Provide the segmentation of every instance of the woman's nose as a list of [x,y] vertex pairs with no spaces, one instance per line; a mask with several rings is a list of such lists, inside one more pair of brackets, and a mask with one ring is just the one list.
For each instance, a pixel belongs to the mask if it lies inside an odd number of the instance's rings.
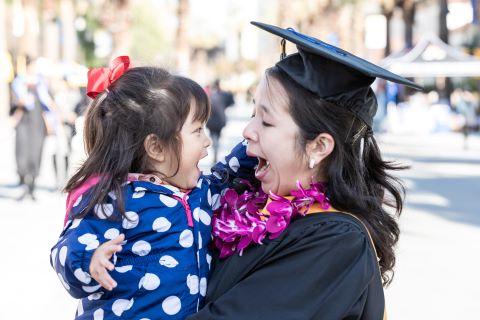
[[256,141],[258,140],[258,136],[254,128],[253,121],[253,119],[249,121],[249,122],[246,126],[243,131],[243,136],[246,140],[251,141]]

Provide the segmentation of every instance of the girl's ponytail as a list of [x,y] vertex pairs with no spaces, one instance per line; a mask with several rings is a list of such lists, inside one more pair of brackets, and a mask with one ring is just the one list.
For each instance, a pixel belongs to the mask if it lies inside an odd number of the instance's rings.
[[94,147],[95,141],[102,140],[104,136],[102,120],[104,113],[102,109],[102,102],[104,101],[107,94],[106,92],[101,94],[94,100],[92,102],[87,110],[85,117],[84,130],[84,140],[85,150],[87,154],[90,154]]

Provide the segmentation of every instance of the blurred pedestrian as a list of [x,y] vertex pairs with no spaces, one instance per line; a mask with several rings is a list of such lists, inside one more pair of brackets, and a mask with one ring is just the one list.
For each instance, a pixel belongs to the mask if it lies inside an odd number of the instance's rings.
[[35,181],[39,173],[45,139],[48,129],[45,119],[45,113],[48,109],[48,106],[52,104],[52,99],[50,96],[44,79],[37,74],[35,68],[35,63],[31,59],[27,57],[26,62],[26,70],[25,74],[20,74],[16,76],[12,83],[13,100],[10,113],[16,133],[15,144],[15,152],[19,184],[24,187],[23,193],[18,200],[22,200],[27,194],[34,200]]
[[232,93],[227,91],[222,90],[220,86],[220,80],[217,79],[210,88],[211,115],[206,125],[210,132],[210,136],[212,140],[214,152],[213,164],[217,162],[218,152],[220,146],[219,143],[222,129],[226,126],[226,120],[225,109],[235,104],[234,98]]
[[71,143],[73,135],[75,131],[75,121],[77,117],[76,109],[78,104],[83,98],[76,82],[66,76],[62,79],[55,80],[55,98],[56,108],[50,112],[48,118],[54,131],[52,136],[49,137],[50,146],[56,183],[55,188],[60,191],[66,182],[69,175],[70,170]]
[[456,89],[452,95],[452,99],[455,107],[458,112],[464,119],[462,128],[462,132],[464,137],[464,149],[468,149],[468,139],[470,132],[473,132],[477,124],[476,107],[473,95],[470,92],[461,90],[462,89]]

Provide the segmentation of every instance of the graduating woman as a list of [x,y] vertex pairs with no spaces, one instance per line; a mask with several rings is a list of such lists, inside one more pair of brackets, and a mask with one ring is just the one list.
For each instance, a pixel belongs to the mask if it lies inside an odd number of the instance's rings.
[[247,154],[258,157],[259,163],[254,176],[262,185],[257,191],[251,182],[239,181],[237,191],[230,190],[225,193],[213,223],[214,242],[218,249],[207,293],[206,306],[188,319],[300,319],[383,319],[385,311],[383,287],[390,282],[395,261],[394,246],[398,240],[399,230],[395,217],[384,209],[390,205],[398,216],[402,210],[403,187],[388,171],[402,168],[383,160],[371,129],[377,106],[375,95],[369,86],[378,77],[420,89],[417,85],[340,49],[290,29],[284,29],[260,23],[252,24],[279,36],[296,44],[299,52],[282,58],[276,65],[265,72],[254,97],[254,114],[243,134],[248,141]]

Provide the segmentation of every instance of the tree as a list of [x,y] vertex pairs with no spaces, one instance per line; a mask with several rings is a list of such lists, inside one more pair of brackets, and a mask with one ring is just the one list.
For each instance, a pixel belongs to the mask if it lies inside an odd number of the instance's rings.
[[176,34],[176,67],[178,72],[182,74],[188,74],[189,70],[190,53],[190,49],[188,39],[188,27],[187,27],[189,7],[189,0],[178,0],[177,17],[178,24]]
[[75,16],[75,8],[73,0],[60,0],[59,7],[59,13],[61,24],[61,36],[62,40],[61,45],[61,59],[65,61],[76,61],[77,43],[77,36],[76,31],[74,26]]
[[[1,65],[2,63],[6,63],[6,61],[3,61],[2,57],[6,56],[7,52],[6,37],[6,26],[5,20],[6,22],[5,16],[6,6],[4,0],[0,0],[0,61],[0,65],[1,69],[7,69]],[[6,75],[0,73],[0,120],[7,114],[9,103],[8,86],[7,82]],[[4,70],[1,71],[5,72]]]
[[404,37],[405,43],[406,48],[413,48],[413,28],[415,20],[416,6],[417,1],[413,0],[404,0],[402,1],[397,1],[402,8],[403,18],[405,29]]
[[380,4],[382,15],[384,15],[386,19],[386,45],[384,51],[384,56],[389,56],[391,53],[391,20],[393,16],[393,12],[395,8],[395,4],[394,0],[382,0]]
[[446,43],[450,42],[449,41],[449,32],[447,26],[448,3],[448,1],[446,0],[439,0],[439,5],[440,9],[439,14],[439,35],[440,39]]
[[103,0],[102,9],[103,14],[101,17],[102,26],[112,35],[112,51],[109,58],[113,58],[120,55],[129,53],[130,45],[130,39],[129,32],[131,25],[131,5],[130,0]]
[[[438,32],[439,34],[439,38],[446,43],[450,42],[449,41],[449,31],[447,25],[448,4],[448,0],[439,0],[439,8],[440,6],[439,15],[439,28]],[[439,81],[439,85],[438,89],[440,97],[445,99],[450,103],[450,96],[453,90],[453,86],[450,78],[444,78]]]

